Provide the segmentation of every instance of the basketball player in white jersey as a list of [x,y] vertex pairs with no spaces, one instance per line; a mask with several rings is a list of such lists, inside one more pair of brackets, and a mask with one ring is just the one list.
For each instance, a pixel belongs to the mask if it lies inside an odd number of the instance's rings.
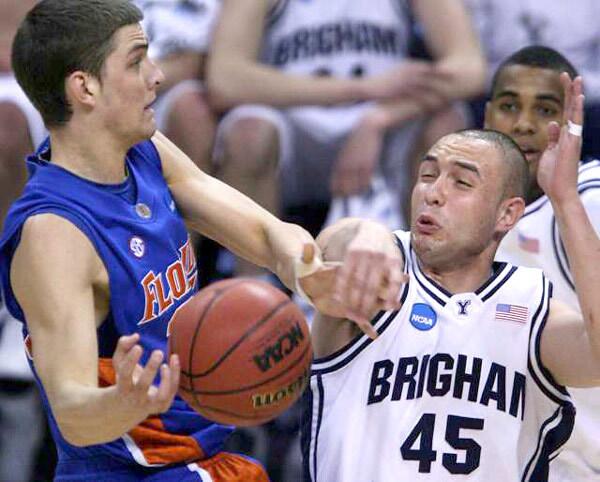
[[[498,243],[523,215],[528,166],[521,152],[510,138],[495,131],[464,131],[444,137],[429,150],[421,164],[412,197],[411,232],[394,232],[404,260],[404,271],[410,277],[401,295],[402,309],[378,314],[372,322],[380,337],[374,340],[359,335],[351,322],[319,315],[313,328],[316,359],[313,366],[305,431],[304,455],[308,478],[313,481],[375,482],[398,481],[517,481],[538,482],[547,480],[549,463],[571,432],[575,412],[564,385],[587,386],[600,384],[600,329],[595,322],[600,314],[600,303],[595,295],[600,282],[600,243],[579,199],[576,181],[581,142],[583,102],[581,78],[571,82],[564,73],[568,126],[549,125],[549,144],[538,166],[538,181],[553,204],[578,291],[583,316],[551,297],[552,286],[540,270],[493,262]],[[351,220],[324,231],[319,239],[325,258],[337,259],[344,251],[354,228]]]
[[[509,232],[500,245],[496,259],[521,265],[541,268],[554,285],[554,298],[565,303],[575,310],[580,311],[573,275],[570,269],[550,200],[542,191],[536,180],[536,174],[540,157],[547,144],[547,126],[550,121],[560,121],[563,115],[564,100],[560,82],[560,73],[567,70],[573,78],[577,74],[571,63],[555,50],[540,46],[531,46],[520,50],[509,57],[502,63],[494,77],[491,94],[486,110],[486,127],[498,130],[512,137],[525,153],[530,169],[530,183],[527,192],[525,213],[514,229]],[[552,464],[550,473],[552,481],[600,481],[600,388],[590,389],[569,389],[578,412],[573,434],[562,452]],[[600,162],[594,161],[579,166],[578,189],[581,200],[596,232],[600,232]]]
[[[282,169],[281,200],[289,210],[307,219],[307,210],[326,212],[331,195],[346,196],[367,190],[374,173],[381,166],[394,193],[409,183],[409,168],[403,164],[420,126],[412,122],[431,111],[448,105],[450,101],[476,94],[482,89],[485,69],[482,55],[464,6],[454,0],[369,0],[304,1],[300,0],[255,0],[247,2],[225,0],[215,34],[207,72],[209,96],[216,108],[223,110],[235,107],[222,121],[217,135],[216,154],[222,177],[272,212],[280,212],[277,171]],[[425,36],[434,56],[434,62],[416,61],[408,57],[413,15],[424,26]],[[322,220],[313,229],[318,232]]]

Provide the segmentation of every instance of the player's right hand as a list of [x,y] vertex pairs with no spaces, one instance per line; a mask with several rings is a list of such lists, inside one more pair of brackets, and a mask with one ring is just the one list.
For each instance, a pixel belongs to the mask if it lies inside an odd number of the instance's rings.
[[[116,387],[120,398],[127,409],[143,412],[146,416],[167,411],[171,405],[179,387],[180,366],[178,356],[172,354],[168,364],[163,363],[164,354],[159,350],[154,350],[144,367],[139,362],[144,349],[138,344],[139,334],[120,337],[115,351],[112,360],[116,376]],[[153,382],[160,369],[160,383],[157,387]]]
[[416,97],[433,95],[437,92],[436,88],[441,83],[449,80],[449,74],[446,72],[437,68],[432,62],[411,60],[403,62],[397,66],[382,74],[364,79],[367,87],[367,98],[373,100],[391,100],[403,97]]

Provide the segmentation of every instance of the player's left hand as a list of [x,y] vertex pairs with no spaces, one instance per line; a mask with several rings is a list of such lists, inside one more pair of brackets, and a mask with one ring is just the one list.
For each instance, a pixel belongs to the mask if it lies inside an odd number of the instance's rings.
[[369,320],[379,311],[399,309],[400,305],[398,297],[402,284],[408,280],[403,273],[403,261],[392,234],[384,226],[372,222],[364,221],[347,248],[342,263],[326,262],[309,274],[299,276],[298,282],[306,295],[321,313],[337,318],[346,318],[356,323],[360,329],[373,339],[377,335]]
[[572,81],[567,73],[562,73],[561,78],[565,99],[565,107],[563,117],[563,125],[559,126],[557,122],[551,122],[548,126],[548,145],[539,162],[537,176],[539,185],[552,202],[559,202],[577,194],[577,188],[578,166],[580,161],[582,141],[581,131],[584,115],[583,111],[584,101],[582,80],[580,76]]

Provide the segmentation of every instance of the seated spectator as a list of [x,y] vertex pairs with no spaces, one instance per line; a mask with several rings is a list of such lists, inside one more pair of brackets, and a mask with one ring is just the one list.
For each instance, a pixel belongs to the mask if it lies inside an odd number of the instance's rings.
[[[595,17],[598,5],[597,0],[573,0],[568,2],[559,0],[466,0],[466,4],[471,12],[489,64],[488,75],[488,82],[502,61],[518,49],[533,44],[541,44],[554,48],[569,59],[582,76],[585,82],[586,104],[586,116],[583,137],[584,141],[582,158],[600,157],[600,34]],[[484,100],[477,104],[475,125],[482,125]]]
[[158,128],[177,144],[202,170],[211,171],[210,163],[216,120],[206,103],[203,83],[206,59],[214,22],[218,14],[220,5],[218,0],[180,0],[159,2],[152,0],[133,0],[144,13],[143,26],[149,38],[149,56],[154,59],[165,75],[165,82],[160,86],[159,97],[154,107]]
[[[293,2],[270,0],[247,2],[225,0],[215,34],[207,75],[210,101],[219,110],[233,109],[221,122],[217,136],[216,155],[221,177],[273,212],[279,213],[285,208],[287,217],[315,232],[321,227],[332,196],[348,196],[368,190],[375,175],[380,174],[396,197],[404,197],[411,186],[406,164],[413,142],[419,131],[419,119],[449,106],[452,101],[478,94],[483,87],[484,63],[466,11],[455,0],[425,0],[416,2],[381,0],[366,2],[355,0],[334,0],[327,2]],[[426,40],[433,55],[433,61],[411,60],[408,54],[413,16],[424,28]],[[238,274],[258,274],[254,266],[239,263]]]

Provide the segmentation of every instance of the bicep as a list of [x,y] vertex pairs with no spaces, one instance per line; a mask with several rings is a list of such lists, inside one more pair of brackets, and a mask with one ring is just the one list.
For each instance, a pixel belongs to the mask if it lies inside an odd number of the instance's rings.
[[92,278],[93,248],[85,236],[66,220],[54,215],[45,214],[32,217],[24,225],[20,242],[15,252],[11,266],[11,286],[25,316],[32,343],[34,364],[51,401],[55,400],[68,383],[74,383],[95,386],[97,382],[97,349]]
[[550,313],[541,338],[541,356],[543,365],[549,370],[557,382],[565,386],[578,387],[588,387],[600,385],[600,361],[592,349],[582,316],[562,303],[551,299]]
[[187,225],[196,231],[213,239],[242,256],[264,249],[264,227],[280,221],[249,198],[226,184],[198,169],[189,158],[161,133],[157,132],[152,139],[160,155],[167,184]]

